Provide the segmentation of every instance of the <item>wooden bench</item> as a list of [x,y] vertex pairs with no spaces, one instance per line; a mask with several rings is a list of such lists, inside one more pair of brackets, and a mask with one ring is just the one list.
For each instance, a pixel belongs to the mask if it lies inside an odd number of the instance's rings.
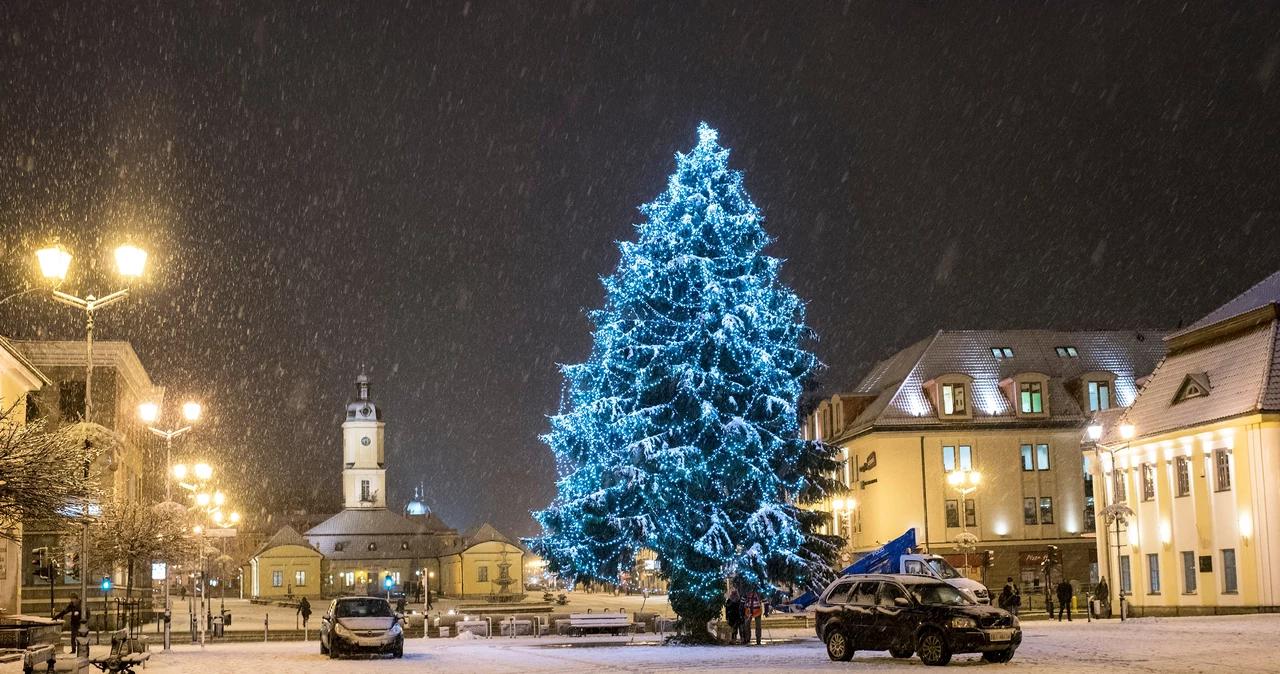
[[91,658],[89,662],[103,672],[134,672],[133,668],[148,661],[151,653],[146,652],[147,645],[145,639],[131,638],[127,630],[122,629],[111,633],[111,650],[108,655]]
[[454,623],[459,634],[465,631],[470,632],[478,636],[489,637],[490,622],[486,620],[461,620]]
[[583,613],[583,614],[570,614],[569,625],[571,633],[582,635],[588,632],[611,632],[616,636],[630,630],[632,626],[632,621],[626,613]]

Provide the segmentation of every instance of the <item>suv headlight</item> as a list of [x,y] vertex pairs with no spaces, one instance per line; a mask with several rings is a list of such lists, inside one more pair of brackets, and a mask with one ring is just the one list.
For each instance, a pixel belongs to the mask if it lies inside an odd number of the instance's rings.
[[977,623],[973,618],[960,616],[958,617],[953,617],[951,621],[951,627],[957,629],[977,628]]
[[1019,628],[1020,624],[1019,620],[1017,616],[1011,616],[1012,622],[1011,621],[1011,626],[1015,628]]
[[401,626],[397,621],[387,632],[387,636],[393,637],[400,634],[403,631]]

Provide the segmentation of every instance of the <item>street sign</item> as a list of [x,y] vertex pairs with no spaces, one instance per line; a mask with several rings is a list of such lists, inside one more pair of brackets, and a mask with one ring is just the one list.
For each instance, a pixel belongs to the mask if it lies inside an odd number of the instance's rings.
[[237,537],[237,530],[234,528],[226,528],[216,529],[213,528],[205,530],[204,534],[209,537],[222,538]]
[[151,580],[164,580],[167,576],[167,564],[160,562],[158,563],[153,563],[151,570]]

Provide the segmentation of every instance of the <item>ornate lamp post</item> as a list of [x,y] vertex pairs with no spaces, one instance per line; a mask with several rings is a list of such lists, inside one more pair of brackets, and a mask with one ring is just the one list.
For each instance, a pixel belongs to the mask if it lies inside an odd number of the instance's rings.
[[[43,276],[50,285],[51,298],[55,301],[84,311],[86,319],[86,350],[87,358],[85,388],[85,406],[83,421],[88,424],[92,419],[93,330],[95,312],[125,298],[131,289],[128,284],[142,276],[148,253],[128,243],[114,250],[118,271],[125,280],[126,287],[99,298],[91,295],[81,298],[57,289],[66,278],[72,257],[66,248],[56,241],[50,247],[40,250],[36,254]],[[82,616],[86,615],[88,588],[88,531],[89,503],[84,505],[85,525],[82,533],[80,610]],[[88,465],[84,477],[88,477]]]
[[968,556],[978,539],[967,532],[967,514],[965,510],[965,501],[967,496],[976,490],[981,480],[981,473],[975,470],[956,470],[947,475],[948,483],[959,491],[961,495],[960,504],[961,509],[960,518],[962,533],[956,536],[957,546],[962,550],[965,560],[965,575],[969,573]]

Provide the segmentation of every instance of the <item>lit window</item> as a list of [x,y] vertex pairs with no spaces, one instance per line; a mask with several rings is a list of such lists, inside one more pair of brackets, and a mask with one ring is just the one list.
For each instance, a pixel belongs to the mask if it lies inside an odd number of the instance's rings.
[[1046,471],[1050,469],[1050,465],[1049,446],[1046,444],[1037,444],[1037,470]]
[[1149,574],[1149,592],[1153,594],[1160,592],[1160,574],[1158,554],[1153,553],[1147,555]]
[[965,471],[972,471],[972,456],[971,447],[967,445],[961,445],[959,448],[959,462],[960,470]]
[[488,582],[489,578],[489,570],[488,566],[478,566],[478,582]]
[[976,527],[976,507],[974,499],[966,499],[964,505],[964,509],[965,527]]
[[945,384],[942,387],[942,404],[943,414],[948,415],[962,415],[966,414],[967,407],[965,391],[965,386],[962,382],[961,383]]
[[1111,405],[1110,383],[1105,381],[1093,381],[1088,383],[1089,407],[1089,411],[1095,411],[1109,409]]
[[1022,382],[1020,386],[1021,411],[1025,414],[1039,414],[1043,412],[1043,395],[1042,384],[1039,382]]
[[1025,472],[1034,471],[1033,454],[1033,447],[1029,444],[1021,444],[1022,470]]
[[956,463],[955,446],[943,446],[942,451],[942,455],[944,472],[949,473],[956,470]]
[[1078,357],[1078,350],[1072,346],[1061,346],[1056,348],[1057,355],[1061,358],[1074,358]]
[[283,587],[283,571],[277,570],[272,572],[272,577],[273,587]]
[[370,483],[368,480],[361,480],[361,495],[360,500],[363,502],[368,502],[372,500],[371,498]]
[[1039,505],[1040,509],[1040,520],[1041,524],[1052,524],[1054,521],[1053,506],[1052,497],[1041,497]]
[[306,587],[306,572],[303,570],[297,570],[295,573],[295,581],[294,585],[298,587]]
[[1191,490],[1190,483],[1190,460],[1184,456],[1180,456],[1175,458],[1176,490],[1177,497],[1184,497],[1189,495]]
[[993,356],[998,359],[1005,359],[1014,357],[1012,349],[1005,347],[993,347],[991,350]]
[[1219,491],[1231,490],[1230,459],[1230,453],[1224,449],[1217,449],[1213,452],[1215,472],[1215,489]]
[[1141,467],[1142,487],[1143,501],[1150,501],[1155,499],[1155,488],[1154,465],[1145,462]]

